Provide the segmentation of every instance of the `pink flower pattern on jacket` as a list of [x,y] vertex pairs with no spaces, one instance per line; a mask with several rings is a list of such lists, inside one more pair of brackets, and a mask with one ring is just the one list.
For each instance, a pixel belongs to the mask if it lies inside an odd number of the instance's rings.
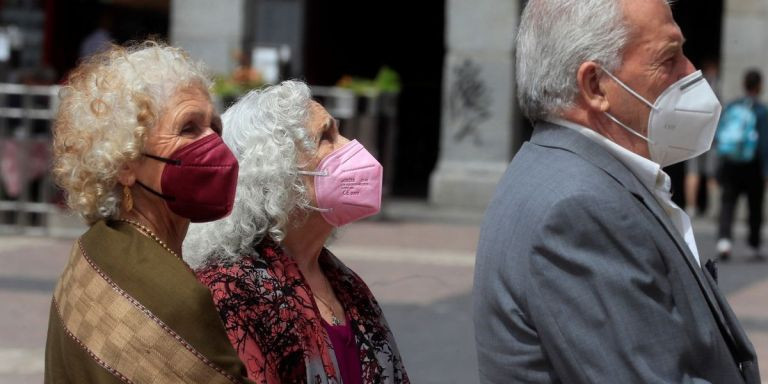
[[[322,323],[317,304],[296,263],[273,242],[266,240],[255,246],[250,254],[245,255],[236,262],[210,265],[198,272],[198,279],[209,288],[232,343],[247,368],[249,378],[259,384],[298,383],[341,383],[331,343]],[[400,355],[380,307],[365,282],[324,247],[320,256],[320,264],[351,322],[360,358],[364,383],[409,383]]]

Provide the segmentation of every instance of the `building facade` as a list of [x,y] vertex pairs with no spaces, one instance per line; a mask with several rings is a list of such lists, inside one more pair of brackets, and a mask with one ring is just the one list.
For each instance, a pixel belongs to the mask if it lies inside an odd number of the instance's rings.
[[[518,112],[514,86],[514,41],[517,22],[526,0],[436,0],[421,2],[398,2],[370,4],[344,0],[321,4],[304,0],[220,0],[213,6],[205,0],[171,0],[170,39],[208,62],[217,72],[231,71],[237,64],[235,52],[245,52],[257,45],[286,45],[291,51],[291,77],[303,78],[311,84],[331,85],[343,75],[371,76],[380,65],[392,66],[401,73],[404,88],[399,101],[397,156],[395,166],[395,195],[425,197],[434,205],[482,210],[492,195],[496,184],[517,149],[530,136],[531,126]],[[762,38],[768,31],[768,3],[764,0],[677,0],[673,6],[673,12],[687,38],[686,53],[697,67],[708,61],[719,63],[719,87],[724,101],[740,94],[741,75],[746,68],[757,67],[768,71],[768,42]]]

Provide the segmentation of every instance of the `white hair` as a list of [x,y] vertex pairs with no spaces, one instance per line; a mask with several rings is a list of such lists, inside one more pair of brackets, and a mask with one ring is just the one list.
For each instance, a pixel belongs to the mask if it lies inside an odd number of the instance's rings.
[[555,115],[572,106],[578,92],[577,71],[581,64],[587,61],[597,62],[610,71],[616,70],[621,64],[621,53],[627,42],[629,31],[624,19],[622,0],[530,0],[522,14],[517,38],[516,69],[518,99],[523,113],[534,121]]
[[167,100],[183,87],[195,86],[207,91],[210,85],[208,73],[202,63],[194,61],[183,50],[152,41],[124,47],[114,45],[107,51],[84,60],[70,75],[60,94],[61,101],[54,126],[54,159],[53,174],[58,185],[65,191],[69,207],[80,215],[90,224],[102,219],[117,218],[122,197],[117,178],[118,171],[122,165],[140,156],[146,139],[165,112]]
[[183,245],[183,258],[192,268],[198,269],[213,261],[235,261],[265,237],[280,243],[284,236],[284,230],[296,208],[305,209],[310,203],[306,187],[297,171],[303,166],[299,162],[303,155],[313,154],[317,146],[307,130],[311,95],[308,85],[298,81],[286,81],[261,91],[251,91],[232,106],[222,115],[223,127],[223,139],[237,158],[240,164],[236,197],[232,213],[228,217],[215,222],[191,225]]

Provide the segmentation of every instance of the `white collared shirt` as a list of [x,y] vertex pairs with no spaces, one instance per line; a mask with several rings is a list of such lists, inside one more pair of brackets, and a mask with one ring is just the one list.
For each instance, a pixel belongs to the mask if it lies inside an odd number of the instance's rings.
[[671,200],[671,178],[661,169],[660,165],[621,146],[593,130],[573,122],[558,118],[548,118],[549,122],[575,130],[602,146],[626,166],[653,194],[687,244],[696,261],[700,266],[700,260],[690,219],[683,209],[678,206]]

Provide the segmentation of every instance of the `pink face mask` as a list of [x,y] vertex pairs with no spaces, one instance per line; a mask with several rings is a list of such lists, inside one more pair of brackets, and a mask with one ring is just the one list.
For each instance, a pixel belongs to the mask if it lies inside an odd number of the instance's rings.
[[358,141],[354,140],[331,153],[322,160],[316,171],[298,171],[299,174],[315,176],[314,180],[315,192],[319,211],[327,222],[335,227],[339,227],[349,223],[375,214],[380,211],[382,190],[383,170],[381,165]]

